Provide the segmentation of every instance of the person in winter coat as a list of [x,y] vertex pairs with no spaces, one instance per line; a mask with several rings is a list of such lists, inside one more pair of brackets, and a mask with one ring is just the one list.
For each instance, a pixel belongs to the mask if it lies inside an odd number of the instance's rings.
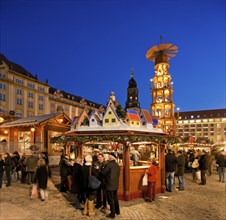
[[3,159],[3,155],[1,153],[0,155],[0,190],[2,187],[2,183],[4,171],[4,167],[5,163]]
[[41,200],[44,201],[48,198],[48,194],[47,189],[48,178],[50,174],[50,172],[49,168],[46,164],[45,160],[42,157],[38,162],[38,166],[36,172],[34,182],[38,184],[39,192],[40,190]]
[[202,151],[200,151],[199,167],[199,168],[201,172],[201,183],[198,184],[200,185],[206,185],[206,177],[207,167],[207,163],[206,154],[204,150]]
[[216,163],[218,166],[219,182],[225,183],[224,182],[224,178],[225,180],[224,174],[226,165],[226,161],[224,150],[223,150],[218,154],[217,158]]
[[173,187],[174,177],[176,169],[177,161],[177,157],[172,153],[171,149],[168,149],[168,152],[165,157],[165,162],[166,178],[166,190],[170,192],[174,191],[173,190]]
[[99,188],[97,189],[96,202],[95,208],[99,209],[100,207],[101,209],[101,206],[104,211],[107,207],[106,189],[106,184],[105,179],[102,173],[101,172],[104,168],[105,167],[107,162],[106,162],[103,154],[101,153],[99,153],[98,157],[97,155],[98,160],[95,164],[95,168],[98,172],[99,174],[98,178],[101,182],[101,184]]
[[[20,159],[20,155],[19,155],[18,151],[15,151],[13,154],[12,159],[14,160],[15,166],[13,170],[12,171],[13,175],[15,180],[19,180],[19,172],[21,167],[20,166],[20,162],[19,164]],[[16,173],[16,177],[15,175]]]
[[89,175],[93,175],[96,177],[98,177],[98,173],[97,172],[92,165],[92,162],[93,160],[91,155],[87,155],[84,159],[85,159],[85,163],[82,167],[82,179],[83,191],[85,195],[86,199],[84,206],[83,213],[83,215],[94,216],[95,214],[93,210],[94,206],[94,198],[96,194],[96,190],[92,189],[88,187],[89,181]]
[[107,200],[110,206],[110,214],[106,216],[109,218],[115,218],[115,214],[119,215],[120,213],[119,203],[118,201],[117,192],[119,184],[120,167],[116,161],[116,157],[113,152],[108,156],[108,161],[105,167],[101,172],[105,178],[106,182],[106,186]]
[[158,179],[158,164],[156,160],[156,158],[152,158],[150,166],[146,172],[148,175],[148,197],[144,199],[146,200],[144,201],[151,202],[155,200],[156,190],[156,183]]
[[74,195],[75,193],[75,203],[76,209],[80,209],[81,207],[81,203],[84,202],[85,204],[85,200],[82,191],[82,165],[81,167],[82,159],[80,158],[76,158],[76,160],[73,166],[72,173],[72,189],[71,191]]
[[27,158],[26,155],[26,153],[24,153],[20,159],[19,164],[20,162],[21,172],[21,183],[25,183],[26,181],[26,177],[27,175],[25,162]]
[[69,159],[68,155],[64,154],[61,159],[59,165],[60,170],[61,182],[60,190],[61,192],[65,192],[69,190],[68,183],[68,181],[67,176],[69,175],[71,168],[71,164],[69,163]]
[[28,184],[34,183],[35,173],[37,166],[38,161],[38,157],[37,157],[35,152],[33,152],[31,156],[29,156],[25,162],[28,180]]
[[178,157],[177,164],[177,173],[179,184],[179,186],[177,187],[179,191],[183,191],[184,189],[184,178],[185,162],[185,158],[183,154],[182,155],[182,151],[178,151],[177,153]]
[[12,161],[11,157],[9,153],[6,153],[5,156],[6,156],[5,161],[5,169],[7,182],[6,187],[9,187],[11,184],[11,177],[12,165]]

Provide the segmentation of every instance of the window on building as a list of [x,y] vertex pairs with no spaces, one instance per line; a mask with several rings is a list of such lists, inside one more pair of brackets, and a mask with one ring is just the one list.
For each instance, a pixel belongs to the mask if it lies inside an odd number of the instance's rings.
[[4,73],[0,73],[0,78],[6,78],[6,75]]
[[39,91],[44,92],[44,87],[40,87],[39,85],[38,90]]
[[109,123],[109,119],[105,119],[105,123]]
[[15,83],[19,85],[23,85],[23,80],[18,79],[17,78]]
[[29,98],[33,98],[33,93],[29,92],[28,91],[28,96]]
[[6,85],[2,83],[0,83],[0,89],[2,90],[6,90]]
[[17,105],[22,105],[22,99],[18,98],[16,100]]
[[34,84],[28,82],[27,85],[28,88],[33,89],[35,88]]
[[112,120],[112,123],[115,123],[116,121],[116,119],[114,117]]
[[31,108],[33,108],[33,102],[29,101],[28,103],[28,107]]
[[4,94],[0,94],[0,101],[6,101],[6,95]]
[[195,126],[200,127],[201,127],[201,124],[198,124]]
[[43,104],[39,104],[39,110],[43,110]]
[[142,125],[145,125],[147,123],[143,122],[142,121]]
[[93,119],[90,121],[94,122],[96,120]]
[[54,108],[55,106],[55,104],[53,103],[51,103],[51,108]]
[[194,117],[194,115],[191,115],[192,120]]
[[200,115],[197,115],[197,118],[200,118]]
[[40,95],[39,96],[39,100],[42,101],[44,100],[44,97]]
[[22,113],[20,112],[16,112],[15,115],[19,117],[22,117]]
[[109,115],[113,113],[111,112],[110,110],[108,113]]
[[17,89],[17,94],[22,95],[22,90],[21,89]]

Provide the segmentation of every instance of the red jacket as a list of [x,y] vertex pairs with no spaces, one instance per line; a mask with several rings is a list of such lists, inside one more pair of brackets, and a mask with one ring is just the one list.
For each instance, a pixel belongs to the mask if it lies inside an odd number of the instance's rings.
[[158,166],[151,164],[147,171],[146,172],[148,175],[148,182],[156,182],[158,178]]

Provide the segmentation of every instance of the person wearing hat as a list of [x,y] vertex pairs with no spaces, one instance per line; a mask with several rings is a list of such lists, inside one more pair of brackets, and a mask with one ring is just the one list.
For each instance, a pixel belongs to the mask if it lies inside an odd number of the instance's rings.
[[106,188],[107,200],[110,206],[110,214],[106,216],[108,217],[106,218],[115,218],[115,214],[119,215],[120,213],[119,203],[118,201],[117,192],[119,184],[120,167],[116,161],[116,157],[114,153],[110,153],[108,156],[108,162],[105,167],[101,172],[105,178],[106,182]]
[[178,161],[177,164],[177,173],[179,184],[179,186],[177,187],[179,191],[183,191],[184,189],[184,178],[185,162],[185,158],[182,152],[182,151],[179,150],[177,153],[178,160],[176,161]]
[[83,165],[81,170],[82,176],[83,194],[84,194],[86,199],[85,202],[83,212],[83,213],[81,214],[90,216],[90,217],[95,215],[94,210],[93,212],[94,204],[94,198],[96,194],[96,190],[89,188],[88,186],[89,180],[88,182],[89,176],[90,175],[94,175],[92,176],[98,177],[98,173],[97,172],[92,165],[93,160],[91,155],[87,155],[84,159],[85,160],[85,164]]

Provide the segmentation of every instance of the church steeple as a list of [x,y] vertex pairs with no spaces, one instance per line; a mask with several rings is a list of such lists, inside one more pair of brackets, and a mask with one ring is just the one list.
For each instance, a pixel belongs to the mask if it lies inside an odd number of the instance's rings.
[[139,111],[140,109],[140,105],[138,97],[138,93],[139,91],[137,87],[137,84],[134,78],[134,69],[132,66],[131,71],[131,77],[128,84],[127,93],[127,98],[126,105],[125,109],[134,109]]

